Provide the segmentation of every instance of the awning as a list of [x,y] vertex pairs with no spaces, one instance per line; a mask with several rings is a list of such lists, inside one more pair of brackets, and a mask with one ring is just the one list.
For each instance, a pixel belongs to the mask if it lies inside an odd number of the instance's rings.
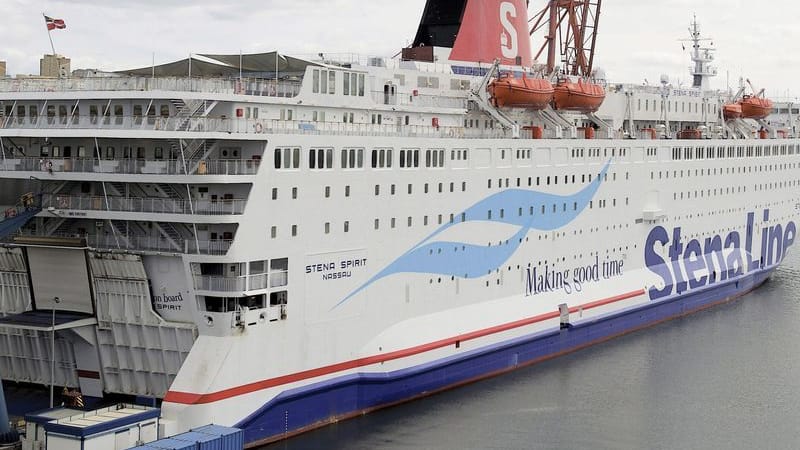
[[[292,75],[303,75],[307,66],[311,65],[318,66],[319,64],[293,57],[282,55],[277,52],[254,54],[231,54],[227,55],[215,54],[196,54],[191,56],[191,75],[205,77],[237,77],[241,71],[244,76],[262,75],[269,73],[275,74],[276,67],[282,77]],[[188,75],[190,71],[190,59],[186,58],[179,61],[148,67],[117,71],[118,74],[137,76],[150,76],[165,77],[174,76],[179,77]]]
[[78,328],[97,324],[97,319],[91,315],[73,312],[55,311],[55,320],[53,320],[53,315],[52,311],[46,310],[36,310],[8,316],[0,318],[0,327],[7,328],[50,332]]

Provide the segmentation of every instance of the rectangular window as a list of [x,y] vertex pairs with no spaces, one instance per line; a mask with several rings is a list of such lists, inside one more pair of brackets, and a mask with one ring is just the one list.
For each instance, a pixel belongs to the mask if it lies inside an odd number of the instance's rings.
[[312,81],[312,92],[315,93],[319,93],[320,73],[319,69],[315,69],[313,70]]
[[329,80],[328,84],[329,88],[328,93],[331,94],[335,94],[336,75],[336,71],[329,71]]
[[350,95],[350,74],[344,72],[343,77],[343,95],[348,96],[346,95]]
[[123,106],[121,105],[116,105],[114,109],[115,120],[115,124],[122,124],[123,120]]

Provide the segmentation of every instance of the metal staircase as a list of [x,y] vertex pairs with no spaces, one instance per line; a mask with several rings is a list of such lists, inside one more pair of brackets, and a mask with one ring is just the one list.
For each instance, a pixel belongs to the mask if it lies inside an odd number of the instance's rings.
[[182,251],[183,236],[174,224],[166,222],[153,222],[153,225],[170,244],[177,250]]
[[156,189],[162,194],[162,197],[167,198],[178,200],[184,200],[184,198],[173,186],[169,184],[160,183],[155,185]]
[[82,183],[78,181],[64,181],[58,185],[51,191],[49,193],[54,194],[52,195],[63,193],[67,196],[69,194]]
[[126,184],[121,182],[107,182],[106,184],[107,190],[110,186],[111,189],[117,196],[124,197],[128,196],[126,192]]
[[65,236],[69,234],[70,228],[77,220],[69,218],[59,217],[51,219],[46,223],[45,227],[45,232],[47,236]]
[[177,131],[191,131],[191,119],[204,116],[207,110],[205,107],[205,100],[199,99],[184,100],[180,99],[171,99],[170,102],[175,108],[176,112],[175,118],[176,120],[174,129]]
[[218,144],[218,140],[214,139],[197,139],[189,141],[182,146],[182,142],[178,140],[168,140],[173,154],[178,155],[179,163],[182,164],[181,158],[185,158],[186,165],[185,168],[186,172],[190,174],[195,173],[200,161],[207,158],[209,154],[217,148]]

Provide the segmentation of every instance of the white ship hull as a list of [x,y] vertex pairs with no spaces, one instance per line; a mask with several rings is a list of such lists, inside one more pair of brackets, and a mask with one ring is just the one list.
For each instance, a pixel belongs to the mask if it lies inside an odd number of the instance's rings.
[[[722,120],[724,94],[703,89],[711,74],[708,56],[697,56],[698,89],[606,84],[606,98],[596,115],[497,108],[486,97],[486,85],[497,70],[539,76],[514,59],[512,34],[527,35],[525,16],[512,14],[522,1],[483,1],[469,4],[506,11],[487,40],[497,40],[498,63],[487,70],[484,56],[461,62],[472,47],[416,46],[409,60],[308,61],[277,55],[203,55],[202,67],[215,75],[194,79],[173,71],[177,63],[90,78],[0,80],[0,201],[7,215],[0,225],[0,378],[8,381],[69,387],[96,399],[112,394],[161,402],[160,437],[211,423],[242,428],[249,446],[269,442],[335,421],[508,371],[737,298],[764,283],[794,245],[800,201],[800,139],[765,122]],[[670,139],[683,133],[703,139]],[[273,74],[262,70],[280,64]]]

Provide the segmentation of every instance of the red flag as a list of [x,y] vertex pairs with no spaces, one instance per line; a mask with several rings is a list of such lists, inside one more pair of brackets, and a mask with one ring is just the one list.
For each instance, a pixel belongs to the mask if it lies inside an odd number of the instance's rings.
[[65,29],[66,27],[65,23],[63,19],[55,19],[45,15],[44,17],[48,31],[56,29]]

